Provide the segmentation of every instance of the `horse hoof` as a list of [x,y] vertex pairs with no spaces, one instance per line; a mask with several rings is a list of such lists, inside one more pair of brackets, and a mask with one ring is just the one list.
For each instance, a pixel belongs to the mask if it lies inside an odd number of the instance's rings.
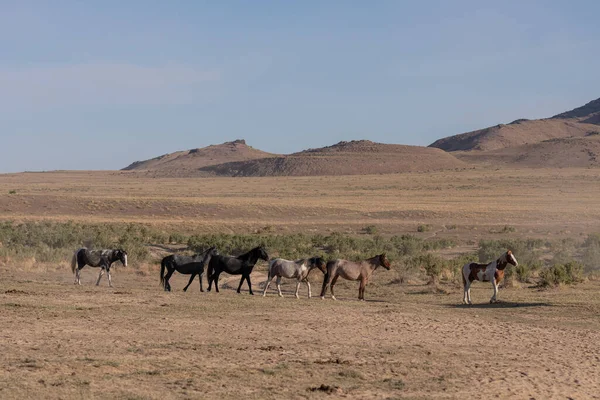
[[319,297],[323,300],[325,300],[325,296],[321,296]]
[[332,296],[333,301],[334,300],[337,300],[335,296]]
[[248,293],[251,295],[254,295],[254,293],[252,292]]

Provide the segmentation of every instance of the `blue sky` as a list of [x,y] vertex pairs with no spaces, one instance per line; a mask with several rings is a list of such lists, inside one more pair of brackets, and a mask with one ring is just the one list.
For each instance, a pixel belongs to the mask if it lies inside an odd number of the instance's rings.
[[243,138],[254,147],[279,154],[332,144],[341,140],[364,139],[389,143],[427,145],[439,138],[521,118],[548,117],[600,97],[600,23],[600,1],[428,1],[307,1],[134,1],[48,1],[0,0],[0,172],[64,169],[119,169],[135,161],[171,152]]

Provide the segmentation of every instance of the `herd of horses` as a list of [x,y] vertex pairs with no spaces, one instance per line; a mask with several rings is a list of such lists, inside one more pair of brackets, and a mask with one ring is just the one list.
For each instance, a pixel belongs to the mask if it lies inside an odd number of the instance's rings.
[[[337,280],[340,276],[347,280],[359,282],[359,300],[364,301],[364,291],[374,271],[381,266],[390,271],[391,265],[385,253],[358,262],[341,259],[337,259],[327,262],[319,256],[292,261],[279,258],[270,259],[263,246],[258,246],[245,253],[238,256],[221,255],[214,246],[200,253],[190,256],[175,254],[164,257],[161,262],[160,275],[160,282],[165,291],[171,291],[169,280],[175,271],[191,276],[188,283],[182,290],[186,291],[197,275],[199,277],[200,291],[203,292],[202,277],[206,268],[209,292],[214,284],[217,294],[219,291],[218,283],[220,274],[224,272],[231,275],[242,275],[236,293],[240,293],[243,282],[247,282],[249,293],[253,295],[250,276],[254,267],[259,259],[269,262],[267,279],[263,292],[265,297],[272,280],[276,277],[276,283],[279,297],[283,297],[280,284],[282,278],[296,279],[295,297],[299,298],[299,288],[302,281],[308,287],[308,298],[311,298],[311,289],[308,277],[312,270],[319,269],[324,275],[320,297],[324,299],[329,286],[332,299],[336,300],[334,289]],[[475,263],[466,263],[462,269],[462,276],[464,292],[463,300],[464,304],[472,304],[470,288],[473,281],[491,282],[494,290],[490,303],[497,302],[498,285],[504,276],[504,271],[508,264],[517,266],[518,262],[512,252],[508,250],[493,261],[485,264]],[[113,287],[110,272],[111,265],[118,261],[127,267],[127,252],[122,249],[91,250],[86,248],[79,248],[73,255],[71,265],[75,278],[75,284],[80,284],[80,270],[87,265],[101,268],[96,284],[98,286],[105,271],[108,277],[109,286]]]

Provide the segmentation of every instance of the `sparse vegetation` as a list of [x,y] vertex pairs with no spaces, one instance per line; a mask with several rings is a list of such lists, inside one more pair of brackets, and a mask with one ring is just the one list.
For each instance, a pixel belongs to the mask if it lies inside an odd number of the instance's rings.
[[543,269],[540,273],[540,280],[539,285],[544,287],[547,286],[556,286],[562,284],[571,284],[581,282],[583,278],[583,266],[577,262],[573,261],[565,264],[556,264],[551,267]]
[[373,235],[378,233],[378,229],[377,226],[373,225],[369,225],[365,227],[364,226],[363,231],[364,233]]
[[419,224],[417,228],[417,232],[427,232],[431,230],[431,225],[427,224]]

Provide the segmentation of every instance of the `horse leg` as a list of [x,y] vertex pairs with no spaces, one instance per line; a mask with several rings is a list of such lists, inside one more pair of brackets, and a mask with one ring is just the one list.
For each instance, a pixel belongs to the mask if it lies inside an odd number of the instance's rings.
[[301,281],[302,280],[298,280],[297,282],[295,294],[296,298],[299,299],[299,294],[298,294]]
[[191,277],[188,283],[184,288],[183,291],[186,292],[187,290],[187,289],[193,281],[196,275],[194,272],[191,276]]
[[100,282],[100,280],[104,273],[104,269],[102,266],[96,283],[96,286],[98,286]]
[[278,276],[277,279],[276,283],[278,291],[278,295],[281,297],[283,297],[283,295],[281,291],[281,285],[280,287],[281,280],[281,276]]
[[245,275],[243,273],[242,276],[240,280],[239,287],[238,285],[237,293],[241,293],[241,288],[243,283],[245,279]]
[[76,270],[76,279],[75,283],[79,285],[81,285],[80,278],[80,272],[82,267],[80,267],[78,266]]
[[337,300],[334,294],[334,286],[339,276],[339,275],[336,274],[333,278],[331,282],[330,288],[331,290],[332,298],[333,300]]
[[108,268],[107,271],[107,275],[109,283],[109,287],[112,287],[112,280],[110,272],[110,268]]
[[322,286],[321,294],[320,295],[321,299],[325,299],[325,297],[328,285],[329,285],[331,276],[331,274],[329,271],[325,273],[325,274]]
[[249,291],[250,295],[254,295],[253,291],[252,290],[250,276],[249,272],[246,276],[246,279],[249,287]]
[[490,298],[490,303],[494,303],[497,302],[498,284],[496,280],[497,279],[492,278],[491,282],[493,286],[494,292],[494,293],[491,299]]
[[310,299],[312,297],[311,294],[311,286],[309,281],[307,280],[304,281],[306,282],[308,289],[308,298]]
[[273,276],[268,276],[265,287],[263,293],[263,297],[265,297],[269,286],[270,285],[272,280],[275,277]]
[[220,271],[219,273],[215,273],[216,275],[217,276],[213,275],[213,280],[216,292],[219,293],[219,289],[218,282],[220,274]]
[[365,279],[361,279],[359,287],[359,300],[364,301],[364,292],[366,284],[366,280]]
[[168,268],[167,273],[164,279],[164,290],[167,291],[171,291],[171,287],[169,281],[170,277],[173,275],[174,271],[174,269],[169,269]]
[[201,272],[199,275],[199,282],[200,288],[200,292],[204,292],[202,281],[203,274]]
[[471,304],[470,293],[470,288],[471,282],[467,280],[464,283],[464,290],[463,303],[466,304]]

